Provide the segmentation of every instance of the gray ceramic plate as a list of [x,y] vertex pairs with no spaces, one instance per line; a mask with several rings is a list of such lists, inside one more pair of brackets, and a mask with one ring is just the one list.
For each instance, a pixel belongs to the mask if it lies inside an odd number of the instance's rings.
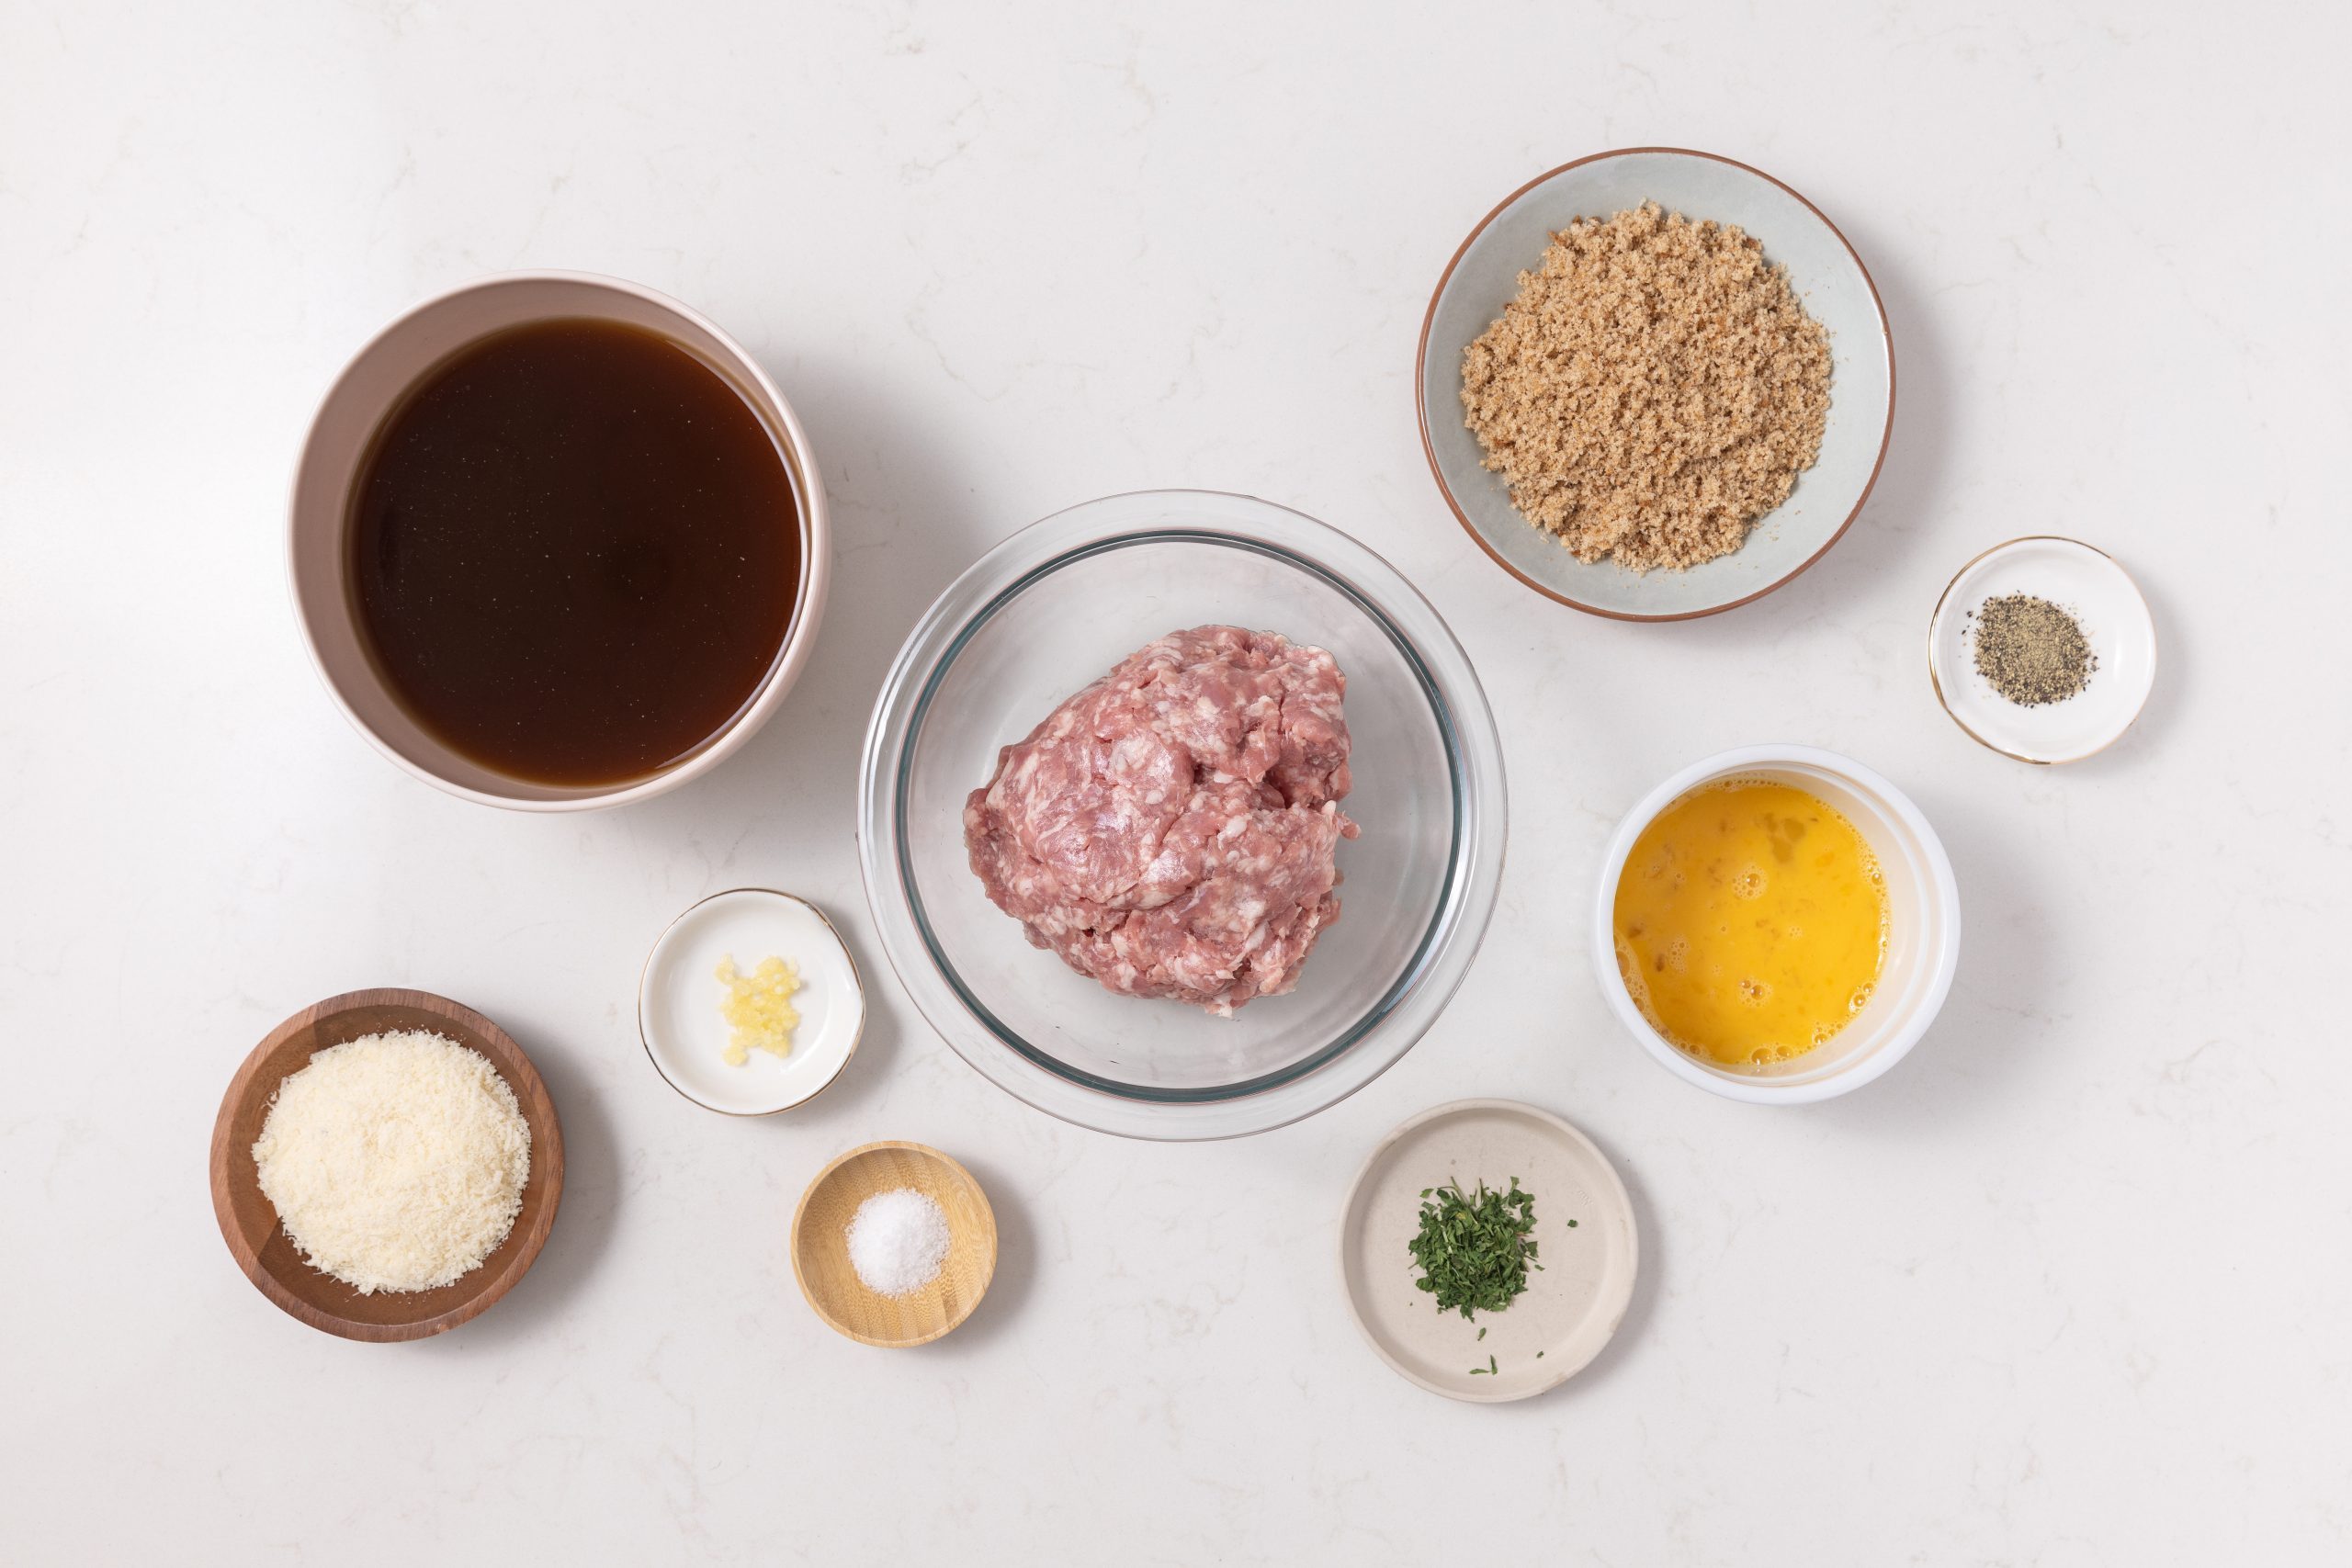
[[[1461,523],[1490,557],[1527,585],[1565,604],[1616,618],[1667,621],[1712,614],[1748,602],[1792,580],[1827,550],[1857,515],[1877,476],[1891,429],[1894,375],[1891,341],[1880,297],[1858,256],[1833,225],[1802,196],[1756,169],[1711,154],[1665,147],[1602,152],[1555,169],[1511,195],[1475,228],[1448,265],[1432,299],[1420,339],[1417,389],[1424,445],[1438,483]],[[1482,468],[1479,446],[1464,423],[1460,400],[1461,355],[1515,296],[1519,272],[1537,266],[1553,233],[1578,216],[1605,217],[1648,200],[1690,218],[1738,225],[1763,243],[1768,260],[1785,265],[1800,299],[1828,331],[1833,358],[1832,400],[1821,452],[1782,505],[1756,523],[1741,550],[1686,571],[1631,572],[1606,559],[1587,565],[1517,512],[1500,476]]]
[[[1547,1392],[1587,1366],[1613,1336],[1629,1305],[1639,1264],[1638,1235],[1628,1195],[1614,1169],[1588,1138],[1563,1119],[1533,1106],[1502,1100],[1469,1100],[1435,1107],[1406,1122],[1381,1142],[1357,1177],[1341,1224],[1340,1268],[1351,1310],[1372,1348],[1405,1378],[1432,1392],[1468,1402],[1500,1403]],[[1419,1290],[1408,1247],[1419,1230],[1421,1190],[1453,1180],[1505,1190],[1513,1178],[1536,1197],[1534,1238],[1542,1269],[1508,1309],[1470,1319],[1435,1310],[1433,1296]]]

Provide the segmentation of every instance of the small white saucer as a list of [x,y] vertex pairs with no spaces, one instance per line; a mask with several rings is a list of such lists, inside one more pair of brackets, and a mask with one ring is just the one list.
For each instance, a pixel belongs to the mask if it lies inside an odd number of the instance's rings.
[[[1351,1311],[1372,1348],[1402,1376],[1431,1392],[1468,1402],[1498,1403],[1546,1393],[1587,1366],[1613,1336],[1629,1305],[1639,1264],[1638,1235],[1628,1195],[1614,1168],[1589,1139],[1563,1119],[1532,1106],[1502,1100],[1469,1100],[1439,1106],[1405,1122],[1377,1146],[1356,1179],[1340,1227],[1340,1266]],[[1528,1289],[1506,1309],[1464,1319],[1456,1312],[1439,1313],[1431,1294],[1419,1290],[1408,1247],[1419,1230],[1420,1192],[1454,1179],[1472,1193],[1481,1179],[1489,1189],[1507,1190],[1512,1178],[1533,1195],[1538,1271],[1530,1271]]]
[[[805,900],[768,889],[742,888],[717,894],[687,908],[662,932],[649,955],[640,980],[638,1012],[641,1037],[653,1066],[678,1093],[708,1109],[734,1115],[765,1115],[790,1109],[814,1098],[841,1074],[857,1047],[865,1019],[865,1000],[854,962],[826,916]],[[730,1031],[719,1010],[726,992],[714,972],[729,954],[746,974],[771,954],[797,964],[802,987],[791,1000],[801,1016],[786,1058],[755,1049],[740,1067],[723,1059]]]
[[[2022,761],[2043,764],[2075,761],[2100,751],[2121,736],[2140,713],[2153,686],[2158,649],[2152,616],[2134,582],[2111,556],[2077,541],[2055,536],[2029,536],[1996,547],[1962,566],[1936,604],[1928,633],[1928,670],[1939,701],[1967,734],[1990,749]],[[2071,699],[2033,706],[2022,706],[2001,697],[1974,668],[1973,614],[1987,599],[2020,592],[2049,600],[2076,617],[2098,661],[2086,686]]]

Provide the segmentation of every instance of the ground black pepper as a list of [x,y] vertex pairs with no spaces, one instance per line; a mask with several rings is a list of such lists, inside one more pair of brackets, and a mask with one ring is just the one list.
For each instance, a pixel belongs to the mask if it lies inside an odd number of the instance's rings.
[[2005,699],[2020,705],[2039,705],[2067,700],[2084,690],[2098,662],[2077,620],[2064,609],[2045,599],[2021,592],[1987,599],[1972,615],[1975,669]]

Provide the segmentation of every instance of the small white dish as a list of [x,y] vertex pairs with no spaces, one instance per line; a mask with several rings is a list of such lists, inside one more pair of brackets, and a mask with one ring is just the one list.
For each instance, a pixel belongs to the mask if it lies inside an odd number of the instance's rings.
[[[1545,1393],[1589,1365],[1613,1335],[1628,1308],[1640,1261],[1637,1227],[1623,1183],[1598,1148],[1570,1123],[1540,1108],[1504,1100],[1469,1100],[1441,1105],[1406,1121],[1376,1146],[1355,1179],[1341,1223],[1340,1263],[1351,1312],[1372,1348],[1401,1375],[1429,1391],[1465,1402],[1501,1403]],[[1408,1246],[1419,1233],[1422,1190],[1456,1180],[1471,1194],[1482,1179],[1489,1189],[1507,1190],[1512,1179],[1534,1196],[1536,1261],[1527,1290],[1505,1310],[1464,1319],[1456,1310],[1441,1313],[1419,1285]]]
[[[645,964],[638,997],[641,1038],[652,1065],[679,1094],[708,1109],[731,1115],[765,1115],[794,1108],[813,1098],[836,1079],[855,1052],[865,1021],[865,999],[855,964],[830,921],[816,907],[796,897],[767,889],[739,888],[707,897],[677,917],[656,942]],[[727,990],[715,975],[721,959],[730,956],[746,975],[768,955],[797,964],[802,987],[791,999],[800,1016],[787,1057],[755,1049],[741,1067],[728,1064],[723,1055],[731,1032],[719,1010]]]
[[[1442,276],[1422,325],[1415,389],[1426,457],[1446,502],[1479,547],[1521,582],[1558,603],[1612,618],[1649,621],[1691,618],[1736,607],[1784,585],[1822,557],[1858,516],[1883,462],[1892,427],[1895,367],[1883,304],[1859,256],[1831,221],[1799,193],[1763,172],[1719,155],[1675,148],[1644,147],[1592,154],[1543,175],[1507,197],[1469,233]],[[1460,401],[1463,352],[1516,297],[1520,272],[1537,268],[1554,233],[1579,217],[1605,218],[1648,201],[1690,219],[1738,226],[1762,243],[1768,262],[1783,266],[1804,310],[1827,329],[1833,363],[1830,408],[1819,454],[1781,505],[1754,523],[1741,549],[1688,570],[1636,573],[1606,559],[1586,564],[1516,509],[1501,475],[1487,469]]]
[[[1686,1081],[1735,1100],[1761,1104],[1804,1104],[1843,1095],[1883,1075],[1918,1043],[1943,1005],[1957,969],[1962,924],[1956,878],[1938,836],[1916,806],[1887,779],[1847,757],[1811,746],[1769,745],[1731,750],[1699,761],[1666,779],[1629,810],[1613,834],[1600,869],[1592,912],[1591,956],[1603,995],[1624,1027],[1658,1064]],[[1788,784],[1810,793],[1847,817],[1878,858],[1890,907],[1885,959],[1871,998],[1862,1010],[1826,1043],[1786,1061],[1744,1069],[1720,1066],[1678,1046],[1657,1031],[1635,1003],[1621,973],[1613,940],[1616,887],[1639,834],[1672,802],[1703,785],[1735,777]]]
[[[1947,586],[1931,616],[1928,637],[1928,670],[1939,702],[1965,732],[1987,748],[2028,763],[2051,764],[2084,760],[2115,742],[2135,720],[2153,688],[2158,647],[2152,615],[2136,585],[2113,557],[2078,541],[2056,536],[2027,536],[1996,547],[1968,562]],[[2001,697],[1975,668],[1973,614],[1988,599],[2021,592],[2049,600],[2076,617],[2098,661],[2086,686],[2073,698],[2034,706],[2019,705]]]

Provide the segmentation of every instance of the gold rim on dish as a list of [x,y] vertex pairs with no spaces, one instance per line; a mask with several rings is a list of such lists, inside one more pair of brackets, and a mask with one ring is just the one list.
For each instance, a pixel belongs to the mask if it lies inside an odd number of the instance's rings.
[[[2144,700],[2115,735],[2089,750],[2064,758],[2034,757],[2005,749],[1976,731],[1953,708],[1942,684],[1936,657],[1934,630],[1953,591],[1969,571],[1989,557],[2017,546],[2039,542],[2050,542],[2079,547],[2103,558],[2117,570],[2144,607],[2145,596],[2129,571],[2113,555],[2084,541],[2067,536],[2032,535],[2013,537],[1981,551],[1960,567],[1942,591],[1931,610],[1927,636],[1926,660],[1931,686],[1939,706],[1969,738],[1996,754],[2034,766],[2054,766],[2086,760],[2106,751],[2129,733],[2145,705]],[[2161,652],[2154,617],[2149,615],[2151,660],[2160,659]]]
[[[691,1104],[714,1113],[744,1119],[759,1119],[782,1114],[810,1103],[839,1079],[859,1050],[867,1012],[865,987],[853,951],[826,913],[810,900],[774,888],[746,886],[718,891],[689,905],[665,925],[641,963],[636,1010],[641,1046],[661,1080]],[[644,1015],[645,983],[651,958],[675,927],[705,904],[740,893],[763,894],[799,904],[812,912],[841,947],[859,1004],[859,1024],[836,1071],[806,1096],[793,1103],[764,1111],[733,1111],[707,1103],[686,1091],[666,1073],[646,1033]]]

